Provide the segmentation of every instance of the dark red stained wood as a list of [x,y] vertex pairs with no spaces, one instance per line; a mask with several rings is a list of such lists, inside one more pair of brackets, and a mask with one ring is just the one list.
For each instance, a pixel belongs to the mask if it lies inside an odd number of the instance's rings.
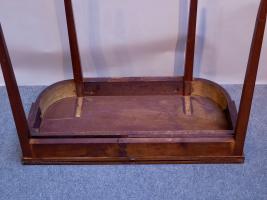
[[7,91],[9,98],[12,111],[16,127],[19,138],[22,151],[24,157],[28,157],[31,156],[31,151],[29,143],[29,133],[30,133],[26,116],[23,107],[20,95],[12,65],[9,55],[7,47],[5,41],[1,25],[0,23],[0,53],[1,65],[4,78],[6,85]]
[[108,165],[137,164],[192,164],[240,164],[244,163],[244,156],[206,156],[208,157],[202,156],[173,156],[169,157],[165,156],[161,157],[153,158],[154,157],[146,158],[141,158],[133,160],[129,160],[128,158],[116,158],[116,159],[108,157],[102,157],[98,158],[94,157],[78,158],[80,157],[57,158],[56,157],[50,158],[24,158],[22,161],[23,164],[28,165],[85,165]]
[[103,158],[113,158],[113,160],[117,160],[121,158],[124,158],[128,160],[149,159],[153,160],[159,158],[181,156],[232,156],[234,139],[230,137],[228,138],[204,138],[200,139],[191,138],[187,139],[175,138],[119,138],[121,139],[113,138],[86,138],[81,139],[77,138],[67,139],[35,139],[31,140],[32,147],[35,151],[34,158],[56,157],[60,157],[64,158],[71,157],[77,157],[84,158],[88,157]]
[[[226,91],[216,84],[206,80],[196,79],[192,82],[193,78],[194,52],[195,44],[197,9],[198,0],[191,0],[186,55],[185,73],[183,79],[175,78],[126,78],[112,79],[100,78],[83,80],[81,65],[71,0],[65,0],[66,13],[75,83],[78,96],[84,96],[80,115],[76,115],[77,111],[77,99],[72,92],[74,87],[73,80],[63,82],[68,84],[63,91],[68,93],[67,98],[56,86],[62,86],[62,82],[49,87],[40,95],[32,106],[29,117],[30,134],[11,63],[7,50],[2,31],[0,35],[1,43],[1,64],[14,117],[23,153],[23,162],[27,164],[65,164],[124,163],[240,163],[244,162],[243,149],[249,117],[263,37],[266,20],[267,0],[261,0],[259,12],[257,19],[240,106],[238,120],[235,106]],[[182,96],[192,94],[190,102],[192,109],[189,116],[184,114]],[[41,103],[42,95],[52,90],[54,96],[46,96],[45,101]],[[50,106],[47,111],[43,106]],[[56,96],[51,106],[52,99]],[[59,101],[58,97],[64,98]]]
[[71,55],[73,72],[76,88],[77,96],[83,96],[84,87],[83,80],[83,76],[81,62],[80,58],[78,42],[77,37],[75,24],[73,10],[72,5],[72,1],[70,0],[64,0],[65,6],[66,16],[68,31],[69,36],[69,40]]
[[[185,115],[183,111],[182,78],[167,77],[145,78],[94,78],[86,79],[85,85],[86,93],[90,93],[91,83],[98,89],[91,95],[83,98],[83,104],[81,110],[81,118],[75,116],[77,102],[75,97],[71,97],[56,101],[45,113],[39,131],[31,133],[36,137],[103,137],[107,136],[112,137],[137,137],[149,137],[157,135],[166,136],[174,135],[184,137],[190,136],[190,132],[201,137],[207,133],[213,135],[223,134],[222,130],[231,130],[236,120],[231,116],[236,116],[236,109],[230,97],[224,89],[217,84],[203,79],[196,79],[195,84],[205,85],[214,90],[220,91],[230,107],[222,109],[217,103],[206,97],[196,96],[191,96],[192,108],[192,116]],[[38,105],[43,96],[47,96],[49,92],[53,91],[63,85],[68,85],[73,81],[63,81],[49,87],[41,94],[33,105],[30,114],[31,127],[39,123]],[[177,92],[176,87],[180,86]],[[154,88],[155,84],[159,87]],[[212,89],[208,90],[212,93]]]
[[236,135],[236,154],[240,155],[243,154],[244,143],[245,141],[247,129],[251,108],[254,91],[257,74],[259,63],[264,34],[266,22],[267,8],[267,0],[261,0],[261,1],[256,22],[254,34],[250,52],[249,59],[247,67],[241,99],[240,104],[237,122],[235,131]]
[[85,82],[85,89],[84,93],[88,96],[131,96],[154,95],[166,95],[183,94],[183,84],[180,77],[139,77],[137,78],[86,78],[84,84]]
[[191,0],[190,3],[189,19],[188,28],[187,42],[186,49],[185,65],[184,78],[184,95],[190,95],[191,91],[191,82],[193,79],[194,56],[195,52],[196,29],[197,18],[197,14],[198,0]]
[[47,136],[55,134],[60,135],[79,135],[90,135],[103,132],[110,132],[110,136],[120,131],[123,135],[128,135],[128,132],[136,132],[137,136],[139,132],[153,131],[170,132],[180,130],[230,130],[230,124],[227,119],[225,114],[216,103],[207,98],[199,97],[192,97],[192,105],[194,112],[190,117],[183,113],[183,98],[178,95],[147,95],[145,96],[100,96],[84,97],[81,115],[81,117],[75,117],[76,98],[69,98],[59,101],[51,106],[44,116],[40,129],[40,133]]

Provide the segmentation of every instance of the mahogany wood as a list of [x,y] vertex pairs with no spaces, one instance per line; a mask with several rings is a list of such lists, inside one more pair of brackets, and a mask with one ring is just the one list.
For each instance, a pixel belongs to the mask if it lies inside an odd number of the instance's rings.
[[29,137],[30,133],[28,125],[27,120],[23,107],[20,95],[12,65],[7,48],[4,37],[1,24],[0,25],[0,57],[2,70],[7,90],[14,119],[17,131],[18,136],[19,138],[23,156],[27,157],[31,156],[31,151],[29,141]]
[[185,62],[184,79],[184,95],[190,95],[191,93],[191,82],[193,79],[194,58],[195,48],[196,32],[197,14],[198,4],[198,0],[191,0],[190,2],[189,17],[188,30],[187,41],[185,58]]
[[[64,0],[73,68],[74,80],[63,81],[50,86],[42,92],[32,105],[27,123],[18,88],[1,27],[0,28],[0,45],[1,65],[19,138],[23,155],[22,161],[26,164],[80,164],[111,163],[115,164],[124,163],[240,163],[244,161],[243,151],[253,95],[266,21],[267,0],[261,0],[256,23],[238,115],[235,105],[226,91],[221,87],[213,82],[201,79],[193,79],[194,52],[195,44],[197,9],[197,0],[191,0],[190,5],[185,71],[184,77],[124,78],[115,79],[111,78],[83,78],[71,0]],[[188,96],[186,106],[190,105],[190,111],[184,112],[183,94]]]
[[267,8],[267,0],[262,0],[260,3],[259,9],[256,22],[254,34],[250,52],[246,73],[245,77],[240,105],[239,109],[238,118],[235,131],[236,135],[236,146],[235,150],[237,155],[243,154],[244,145],[246,136],[250,113],[253,97],[256,80],[259,63],[262,46],[263,41],[266,22]]
[[67,27],[68,27],[69,41],[71,53],[72,64],[74,79],[75,80],[77,96],[83,96],[83,92],[84,90],[83,85],[84,87],[83,80],[83,76],[81,62],[80,58],[78,42],[77,37],[75,24],[73,10],[72,5],[72,1],[70,0],[64,0],[65,9],[66,13]]

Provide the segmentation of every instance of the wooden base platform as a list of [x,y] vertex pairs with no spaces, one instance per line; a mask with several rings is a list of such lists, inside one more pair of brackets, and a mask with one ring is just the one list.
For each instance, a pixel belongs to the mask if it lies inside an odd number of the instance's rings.
[[[80,99],[76,97],[71,97],[60,100],[50,106],[44,114],[40,127],[40,134],[44,133],[48,135],[66,135],[70,133],[71,136],[76,135],[84,136],[85,135],[114,135],[128,136],[127,132],[132,132],[136,134],[148,131],[162,131],[195,130],[227,130],[231,128],[228,122],[225,114],[215,102],[205,97],[193,96],[187,100],[182,96],[178,95],[148,95],[146,96],[94,96],[81,98],[81,108],[77,103]],[[190,107],[190,113],[186,113],[185,108],[186,100]],[[75,114],[79,112],[78,116]]]
[[191,96],[183,96],[183,78],[175,77],[157,78],[131,78],[109,79],[87,79],[84,85],[86,96],[77,98],[73,80],[65,81],[54,84],[41,93],[37,100],[33,105],[29,115],[29,123],[31,130],[31,137],[30,142],[33,154],[32,158],[24,157],[22,161],[26,164],[63,164],[130,163],[236,163],[243,163],[243,156],[234,155],[234,128],[237,112],[234,104],[225,90],[215,83],[202,79],[197,79],[192,82]]
[[130,78],[96,78],[85,79],[83,75],[73,10],[71,0],[64,0],[73,72],[73,80],[63,81],[50,86],[42,92],[32,106],[27,120],[2,30],[0,24],[0,60],[10,102],[23,156],[22,160],[24,164],[76,164],[163,163],[244,163],[243,152],[261,52],[267,15],[267,0],[261,0],[256,21],[238,114],[234,103],[226,91],[215,83],[202,79],[194,79],[193,74],[198,0],[190,0],[187,39],[186,44],[184,73],[182,77]]

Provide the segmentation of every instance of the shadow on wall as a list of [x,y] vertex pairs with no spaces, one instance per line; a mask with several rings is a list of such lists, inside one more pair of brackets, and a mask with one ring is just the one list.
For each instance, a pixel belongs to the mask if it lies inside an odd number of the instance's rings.
[[[169,50],[168,41],[173,40],[173,38],[167,38],[163,40],[139,44],[135,44],[131,46],[131,55],[130,57],[125,39],[121,38],[121,43],[111,48],[105,48],[105,53],[104,55],[103,44],[101,44],[101,38],[99,6],[99,0],[90,0],[88,3],[88,11],[89,15],[88,24],[88,36],[89,48],[87,52],[80,52],[81,56],[83,55],[87,58],[91,59],[89,63],[85,58],[84,67],[90,71],[94,66],[94,71],[98,77],[109,76],[113,73],[109,70],[113,67],[122,66],[128,66],[127,68],[124,67],[120,68],[120,74],[131,74],[129,67],[130,60],[140,59],[148,53],[160,54],[162,52]],[[186,44],[188,21],[189,0],[180,0],[179,3],[178,36],[175,50],[174,71],[174,76],[183,75],[184,69]],[[72,67],[69,47],[67,29],[64,5],[63,1],[54,0],[54,4],[56,9],[57,20],[61,43],[63,54],[63,59],[62,57],[64,78],[68,79],[72,78]],[[196,44],[195,57],[194,74],[197,78],[199,76],[202,64],[202,60],[205,41],[206,27],[206,9],[203,9],[198,12]],[[112,55],[114,59],[113,60],[112,66],[108,64],[105,57],[105,54]],[[123,17],[123,12],[118,12],[117,14],[120,22]],[[124,31],[122,26],[119,32],[118,30],[118,36],[123,36],[119,33]],[[125,23],[121,23],[119,25],[121,26]]]
[[[91,63],[90,68],[95,67],[94,71],[98,77],[110,77],[116,70],[116,75],[121,76],[135,76],[136,73],[132,65],[135,60],[139,60],[146,59],[148,55],[156,55],[169,50],[170,39],[171,41],[174,38],[168,38],[161,40],[144,42],[140,43],[135,43],[130,46],[127,43],[128,39],[125,33],[126,29],[125,24],[128,23],[124,21],[127,17],[125,17],[125,12],[122,8],[117,10],[115,15],[116,27],[116,36],[117,44],[110,46],[103,46],[101,36],[102,31],[100,25],[99,0],[90,0],[88,8],[89,15],[89,19],[88,28],[89,32],[88,36],[89,40],[89,55],[86,55],[86,58],[91,58]],[[112,57],[112,61],[110,62],[107,61],[106,57]],[[87,67],[90,65],[86,65]],[[110,70],[114,70],[113,72]]]
[[99,9],[100,11],[99,4],[99,0],[90,0],[88,8],[89,16],[88,22],[89,28],[88,27],[89,33],[88,37],[89,41],[89,50],[91,54],[90,58],[91,56],[93,66],[89,66],[91,67],[95,66],[95,71],[98,77],[99,76],[100,77],[106,75],[104,76],[109,76],[109,71],[110,69],[106,61],[102,46],[101,39],[100,18]]
[[[187,0],[180,0],[179,3],[179,9],[178,30],[178,37],[176,45],[175,53],[174,68],[174,76],[178,76],[176,75],[182,76],[184,72],[185,58],[186,45],[188,28],[189,12],[189,3],[191,3]],[[199,77],[202,64],[203,53],[205,41],[206,27],[206,9],[203,9],[199,12],[198,10],[197,23],[196,43],[195,54],[194,71],[194,75],[195,77]]]
[[63,51],[63,56],[62,60],[63,68],[63,74],[65,79],[71,79],[73,78],[72,73],[72,66],[70,52],[68,35],[67,30],[66,17],[65,12],[64,1],[62,1],[54,0],[54,3],[56,11],[58,28],[62,51]]
[[189,4],[188,0],[180,0],[179,2],[178,29],[178,37],[175,50],[174,70],[174,76],[181,75],[184,73],[185,55],[186,43],[187,37],[188,17]]
[[199,77],[202,65],[203,54],[205,42],[206,28],[206,9],[203,8],[199,13],[198,18],[198,25],[197,27],[198,33],[196,37],[196,41],[195,56],[194,74],[195,77]]

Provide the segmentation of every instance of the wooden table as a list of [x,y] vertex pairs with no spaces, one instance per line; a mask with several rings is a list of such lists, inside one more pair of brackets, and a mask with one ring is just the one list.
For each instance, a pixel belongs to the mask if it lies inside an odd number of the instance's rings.
[[226,91],[216,83],[206,80],[193,77],[194,56],[198,0],[191,0],[190,4],[187,46],[185,56],[185,72],[183,77],[158,77],[148,78],[144,77],[130,78],[83,78],[71,0],[65,0],[65,6],[74,79],[62,81],[46,88],[32,105],[28,119],[25,115],[11,62],[1,27],[0,36],[1,65],[22,150],[22,160],[24,164],[64,164],[125,163],[242,163],[244,159],[243,151],[258,67],[265,28],[267,8],[267,0],[261,0],[258,13],[244,84],[240,105],[238,113],[234,103]]

